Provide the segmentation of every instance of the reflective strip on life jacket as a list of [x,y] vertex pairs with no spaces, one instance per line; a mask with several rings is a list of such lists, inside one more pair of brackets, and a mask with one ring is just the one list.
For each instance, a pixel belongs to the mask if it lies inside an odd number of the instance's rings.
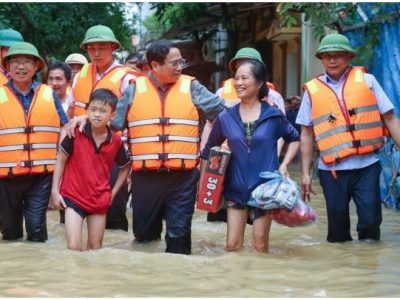
[[162,154],[132,155],[130,156],[133,161],[148,160],[160,160],[165,161],[171,159],[178,159],[191,160],[195,160],[199,158],[199,155],[180,154],[174,153],[162,153]]
[[128,127],[142,126],[144,125],[159,124],[165,125],[172,124],[177,124],[186,125],[197,126],[199,125],[199,121],[183,119],[169,118],[154,118],[156,119],[151,119],[135,121],[132,121],[128,123]]
[[24,127],[16,128],[0,129],[0,135],[4,134],[21,133],[40,132],[59,132],[61,131],[59,127],[41,126],[34,126],[30,127]]
[[[335,146],[335,148],[331,148],[327,150],[319,152],[321,156],[326,156],[330,154],[335,154],[335,157],[339,158],[340,157],[336,154],[341,150],[354,147],[370,145],[375,145],[379,143],[383,143],[384,142],[384,138],[382,136],[381,138],[377,138],[369,140],[365,140],[356,142],[348,142]],[[376,150],[379,149],[377,146]]]
[[76,100],[74,103],[74,105],[80,107],[84,109],[87,109],[88,107],[88,103],[86,103]]
[[33,161],[22,161],[17,163],[15,162],[5,163],[7,162],[0,163],[0,168],[7,168],[22,167],[26,167],[28,168],[32,166],[33,166],[54,165],[56,162],[56,160],[37,160]]
[[45,149],[57,149],[57,144],[53,143],[44,143],[40,144],[32,144],[14,145],[4,146],[0,146],[0,152],[6,151],[23,150]]
[[357,130],[368,129],[370,129],[383,126],[383,122],[381,121],[377,121],[379,122],[375,122],[360,124],[353,124],[341,126],[335,128],[324,132],[315,137],[316,141],[327,138],[328,137],[339,133]]
[[189,137],[178,136],[166,135],[161,135],[157,136],[145,137],[135,138],[129,139],[129,143],[134,143],[132,144],[138,143],[151,142],[166,141],[164,142],[171,141],[181,141],[186,142],[197,143],[201,140],[199,138]]

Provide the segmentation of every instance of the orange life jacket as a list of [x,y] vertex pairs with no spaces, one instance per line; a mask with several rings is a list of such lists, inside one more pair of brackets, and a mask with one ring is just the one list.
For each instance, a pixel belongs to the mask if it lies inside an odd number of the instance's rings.
[[121,83],[124,77],[128,74],[137,75],[132,68],[124,66],[117,66],[113,68],[106,73],[102,79],[96,82],[96,71],[95,66],[91,63],[84,65],[79,74],[79,77],[73,90],[73,95],[75,100],[74,109],[74,116],[78,116],[86,114],[89,101],[90,95],[93,91],[102,88],[106,88],[112,91],[119,99],[122,94],[121,87]]
[[312,109],[312,120],[316,143],[322,159],[325,164],[331,164],[341,159],[354,155],[368,154],[382,147],[384,142],[384,125],[381,119],[377,104],[377,99],[365,82],[363,69],[358,67],[353,67],[349,72],[343,87],[343,98],[344,106],[341,105],[334,91],[326,84],[316,77],[304,85],[310,97]]
[[6,86],[0,87],[0,178],[10,176],[14,176],[30,174],[38,174],[54,171],[57,147],[60,131],[60,126],[61,122],[56,108],[51,87],[43,84],[36,89],[28,115],[26,116],[22,105],[11,89]]
[[5,74],[3,69],[0,66],[0,86],[2,86],[7,83],[9,79],[8,78]]
[[156,170],[161,168],[186,170],[195,168],[199,160],[199,116],[197,110],[192,101],[191,92],[191,83],[194,78],[186,75],[181,75],[180,79],[168,90],[164,99],[161,99],[157,89],[147,77],[141,76],[136,79],[136,84],[134,100],[128,112],[128,129],[129,143],[132,156],[132,167],[134,171],[147,170],[145,169]]

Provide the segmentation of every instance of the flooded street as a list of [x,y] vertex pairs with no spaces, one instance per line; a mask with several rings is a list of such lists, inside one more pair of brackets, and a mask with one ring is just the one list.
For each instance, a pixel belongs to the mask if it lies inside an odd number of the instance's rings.
[[[0,241],[0,296],[5,297],[276,297],[400,297],[400,214],[392,209],[383,209],[382,242],[357,242],[355,208],[351,205],[353,242],[334,244],[326,243],[327,222],[324,202],[319,184],[314,182],[315,195],[310,203],[319,215],[317,222],[306,227],[292,228],[273,223],[270,240],[271,252],[267,254],[254,254],[250,249],[250,237],[251,227],[247,227],[245,249],[237,253],[228,253],[224,251],[226,228],[226,223],[206,223],[206,213],[196,210],[193,222],[193,254],[189,256],[164,253],[165,241],[155,242],[148,245],[140,245],[133,242],[132,229],[127,232],[106,230],[103,249],[97,251],[73,252],[65,249],[64,226],[58,223],[59,216],[57,211],[48,211],[49,240],[43,245],[24,241],[10,242]],[[293,172],[293,177],[298,180],[298,172]],[[131,211],[127,212],[131,222]]]

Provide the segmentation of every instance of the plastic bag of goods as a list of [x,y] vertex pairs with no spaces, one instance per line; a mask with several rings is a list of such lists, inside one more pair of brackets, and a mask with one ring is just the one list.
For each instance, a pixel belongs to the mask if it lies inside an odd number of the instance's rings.
[[267,210],[278,208],[283,208],[292,209],[297,201],[300,197],[300,190],[296,182],[289,178],[283,178],[279,172],[275,171],[276,172],[261,172],[260,177],[268,180],[268,181],[259,185],[252,191],[250,201],[249,199],[248,205],[256,207]]
[[304,226],[315,223],[317,219],[317,214],[313,208],[309,204],[305,203],[302,199],[298,198],[293,208],[291,209],[283,208],[273,209],[267,211],[267,215],[273,220],[278,223],[290,227],[295,227]]

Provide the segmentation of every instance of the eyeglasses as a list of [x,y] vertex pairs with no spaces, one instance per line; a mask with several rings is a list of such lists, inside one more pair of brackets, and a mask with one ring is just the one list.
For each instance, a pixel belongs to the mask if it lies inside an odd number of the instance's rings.
[[26,59],[27,60],[10,60],[10,65],[15,68],[16,67],[20,66],[18,65],[23,65],[25,67],[32,67],[35,63],[35,61],[34,60],[30,60]]
[[184,66],[186,64],[186,60],[184,59],[180,59],[178,60],[177,60],[169,62],[165,62],[165,63],[170,65],[175,68],[179,66],[177,65]]

